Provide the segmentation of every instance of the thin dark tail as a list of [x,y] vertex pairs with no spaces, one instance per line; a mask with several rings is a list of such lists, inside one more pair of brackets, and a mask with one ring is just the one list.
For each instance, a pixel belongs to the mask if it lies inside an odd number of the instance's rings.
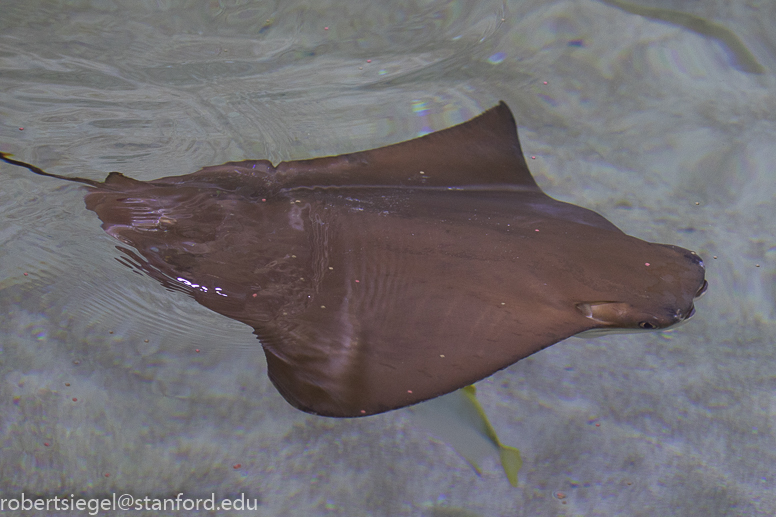
[[10,154],[0,152],[0,159],[10,164],[25,168],[36,174],[68,181],[82,183],[94,187],[99,187],[103,186],[103,183],[94,180],[83,178],[63,176],[46,172],[35,166],[10,158]]

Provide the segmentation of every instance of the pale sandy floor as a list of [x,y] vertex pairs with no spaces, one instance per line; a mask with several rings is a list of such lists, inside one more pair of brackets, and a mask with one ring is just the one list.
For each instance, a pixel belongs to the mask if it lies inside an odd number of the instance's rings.
[[551,196],[596,210],[631,235],[697,250],[706,261],[710,288],[692,321],[675,332],[567,340],[478,383],[479,397],[504,442],[521,448],[525,463],[518,488],[510,487],[494,459],[479,478],[454,451],[419,428],[406,410],[354,421],[311,417],[289,407],[267,380],[261,347],[248,328],[214,313],[117,263],[116,243],[83,206],[81,189],[0,166],[0,494],[70,495],[203,496],[260,498],[260,516],[336,515],[355,516],[675,516],[772,515],[776,512],[776,308],[776,180],[776,115],[774,3],[706,2],[681,15],[665,0],[626,5],[618,1],[432,2],[361,3],[229,2],[78,2],[0,2],[0,149],[57,173],[102,179],[112,169],[142,179],[192,172],[202,166],[249,158],[296,159],[361,150],[403,140],[466,120],[503,98],[516,114],[524,150],[538,182]]

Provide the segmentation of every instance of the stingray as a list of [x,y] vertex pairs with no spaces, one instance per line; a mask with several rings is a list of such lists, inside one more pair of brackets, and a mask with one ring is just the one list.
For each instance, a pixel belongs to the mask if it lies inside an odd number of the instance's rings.
[[694,300],[706,290],[703,262],[696,253],[676,246],[651,243],[627,235],[596,212],[552,199],[536,185],[522,153],[512,112],[503,102],[467,122],[405,142],[362,152],[274,164],[266,160],[231,162],[192,173],[142,182],[112,171],[103,182],[52,174],[4,154],[1,159],[40,175],[86,184],[85,207],[97,214],[105,231],[119,241],[121,263],[150,275],[168,289],[185,292],[207,308],[252,327],[265,352],[270,380],[289,403],[305,412],[334,417],[361,417],[407,406],[463,388],[570,336],[671,328],[694,315]]

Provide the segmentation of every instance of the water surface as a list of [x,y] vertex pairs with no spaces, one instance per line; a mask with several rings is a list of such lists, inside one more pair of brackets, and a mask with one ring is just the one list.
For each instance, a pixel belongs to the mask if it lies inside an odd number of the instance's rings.
[[142,180],[185,173],[230,160],[267,158],[275,162],[356,151],[397,142],[465,121],[503,98],[515,112],[523,145],[536,179],[548,195],[598,211],[631,235],[696,250],[706,259],[710,288],[692,321],[674,332],[566,340],[479,383],[478,394],[503,442],[520,448],[525,462],[518,489],[509,485],[494,458],[479,477],[445,444],[429,436],[404,410],[358,420],[333,420],[303,414],[288,406],[267,380],[263,354],[249,328],[217,315],[118,263],[117,243],[101,230],[96,215],[83,209],[83,190],[3,166],[0,200],[0,488],[3,496],[130,493],[136,496],[247,496],[262,501],[255,515],[505,516],[520,515],[772,515],[776,511],[775,284],[776,267],[774,149],[776,114],[774,5],[767,2],[574,1],[353,3],[349,2],[0,2],[0,149],[56,173],[102,179],[113,169]]

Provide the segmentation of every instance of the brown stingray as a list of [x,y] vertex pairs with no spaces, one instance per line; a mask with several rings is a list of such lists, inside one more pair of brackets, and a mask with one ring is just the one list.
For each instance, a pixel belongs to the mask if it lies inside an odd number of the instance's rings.
[[468,122],[406,142],[369,151],[272,165],[268,160],[232,162],[188,174],[143,182],[112,172],[104,182],[56,175],[3,155],[5,161],[43,175],[87,184],[86,206],[100,217],[103,229],[120,241],[125,264],[146,272],[167,287],[185,291],[205,307],[251,326],[266,352],[269,377],[286,400],[299,409],[321,415],[347,417],[369,415],[409,405],[467,386],[569,336],[588,331],[663,329],[688,319],[694,312],[693,300],[706,289],[703,264],[697,254],[675,246],[649,243],[627,235],[595,212],[551,199],[539,189],[527,168],[510,109],[502,103]]

